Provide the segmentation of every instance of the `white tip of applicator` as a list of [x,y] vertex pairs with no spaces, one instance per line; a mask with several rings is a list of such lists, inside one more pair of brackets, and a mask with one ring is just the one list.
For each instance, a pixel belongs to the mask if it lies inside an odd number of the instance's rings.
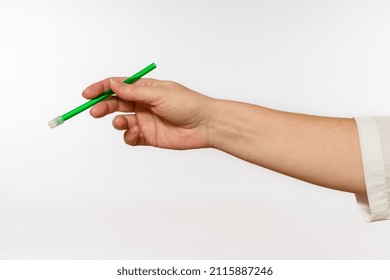
[[59,116],[55,118],[48,123],[48,126],[49,124],[50,128],[54,128],[62,124],[63,122],[64,124],[64,120],[60,117],[62,116]]

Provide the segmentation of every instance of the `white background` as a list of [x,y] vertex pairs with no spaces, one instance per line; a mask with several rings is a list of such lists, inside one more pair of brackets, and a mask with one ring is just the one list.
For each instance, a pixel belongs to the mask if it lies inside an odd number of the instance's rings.
[[212,97],[238,100],[282,110],[327,116],[347,117],[373,115],[389,115],[390,33],[390,1],[198,1],[0,1],[0,129],[0,259],[351,259],[384,259],[390,257],[390,222],[366,223],[358,210],[354,195],[320,188],[252,165],[215,150],[172,151],[145,147],[130,147],[123,143],[122,134],[111,127],[111,117],[95,121],[86,111],[52,131],[46,124],[49,120],[83,103],[81,91],[91,83],[109,76],[130,76],[153,61],[159,66],[148,77],[173,80]]

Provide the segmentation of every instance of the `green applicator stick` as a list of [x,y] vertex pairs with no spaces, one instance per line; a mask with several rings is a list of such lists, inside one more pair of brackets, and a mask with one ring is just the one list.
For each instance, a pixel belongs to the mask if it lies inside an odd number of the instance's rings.
[[[49,124],[50,128],[54,128],[60,125],[65,121],[82,112],[96,104],[101,101],[114,94],[114,92],[110,89],[109,89],[97,97],[64,114],[64,115],[59,116],[50,121]],[[153,63],[143,69],[127,79],[123,81],[123,82],[127,84],[131,84],[133,83],[151,71],[157,67],[155,63]]]

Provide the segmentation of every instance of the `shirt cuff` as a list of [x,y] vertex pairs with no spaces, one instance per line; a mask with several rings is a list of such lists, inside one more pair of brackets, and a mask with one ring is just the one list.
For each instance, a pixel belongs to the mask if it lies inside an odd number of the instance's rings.
[[357,203],[361,211],[367,222],[370,222],[390,219],[390,204],[389,200],[390,196],[390,117],[359,117],[355,119],[358,129],[365,181],[367,194],[356,194]]

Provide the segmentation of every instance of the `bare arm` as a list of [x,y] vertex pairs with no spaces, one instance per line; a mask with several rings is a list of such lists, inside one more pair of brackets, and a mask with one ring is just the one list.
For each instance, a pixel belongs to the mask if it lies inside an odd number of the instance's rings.
[[125,131],[124,140],[129,146],[146,145],[171,149],[215,148],[252,163],[320,186],[360,194],[365,193],[365,184],[357,128],[354,119],[322,117],[278,111],[254,105],[231,101],[213,99],[173,82],[150,79],[142,79],[131,85],[122,84],[119,79],[107,79],[87,87],[83,94],[87,98],[93,98],[110,87],[117,95],[96,105],[91,111],[91,116],[100,117],[118,111],[128,113],[114,118],[113,124],[116,129]]
[[354,119],[322,117],[278,111],[258,106],[231,101],[215,100],[214,115],[210,121],[210,142],[212,146],[242,159],[286,175],[318,185],[347,192],[360,193],[365,193],[365,184],[357,128]]

